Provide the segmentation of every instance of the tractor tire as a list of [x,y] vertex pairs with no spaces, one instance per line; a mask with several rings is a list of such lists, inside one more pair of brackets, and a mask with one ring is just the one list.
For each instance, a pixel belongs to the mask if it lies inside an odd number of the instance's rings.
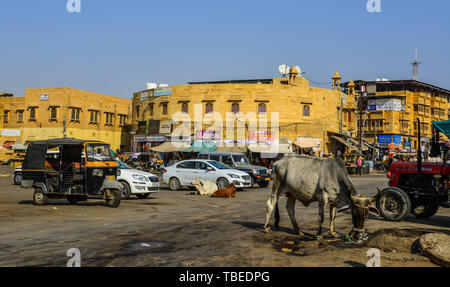
[[377,209],[379,210],[381,216],[385,219],[391,221],[402,221],[408,217],[411,210],[411,202],[408,194],[404,191],[398,188],[392,187],[388,187],[381,191],[381,193],[376,202]]

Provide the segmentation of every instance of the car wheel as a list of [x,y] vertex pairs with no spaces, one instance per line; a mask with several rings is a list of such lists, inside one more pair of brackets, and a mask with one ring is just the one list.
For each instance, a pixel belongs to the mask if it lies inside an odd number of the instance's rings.
[[394,221],[401,221],[407,218],[411,210],[411,202],[409,196],[402,190],[398,188],[390,187],[383,190],[382,191],[376,202],[377,208],[380,212],[381,216],[387,220]]
[[269,184],[269,181],[264,181],[266,182],[262,182],[258,184],[261,188],[267,188]]
[[176,191],[180,189],[181,187],[180,181],[176,178],[171,178],[169,182],[169,186],[172,191]]
[[253,188],[255,184],[254,178],[251,176],[250,177],[250,188]]
[[22,176],[20,173],[16,173],[14,176],[14,183],[15,185],[19,185],[21,184]]
[[46,194],[44,192],[42,188],[36,187],[33,196],[33,204],[35,205],[42,206],[47,204],[48,198]]
[[149,193],[146,193],[142,194],[136,194],[137,198],[141,199],[145,199],[149,197],[150,194]]
[[219,180],[218,178],[217,185],[219,189],[227,188],[229,187],[229,183],[227,179],[223,178],[220,178]]
[[111,207],[115,208],[119,206],[121,200],[120,195],[120,191],[115,189],[113,190],[106,190],[106,202],[109,207]]
[[79,200],[77,196],[69,196],[68,198],[67,196],[67,201],[68,199],[69,203],[74,204],[76,204]]
[[131,195],[131,189],[130,185],[126,182],[124,181],[120,181],[120,182],[124,187],[124,188],[120,190],[121,201],[122,200],[128,200]]
[[439,208],[439,205],[435,204],[432,203],[432,204],[421,205],[413,207],[411,211],[412,214],[419,218],[429,218],[435,215],[437,212]]

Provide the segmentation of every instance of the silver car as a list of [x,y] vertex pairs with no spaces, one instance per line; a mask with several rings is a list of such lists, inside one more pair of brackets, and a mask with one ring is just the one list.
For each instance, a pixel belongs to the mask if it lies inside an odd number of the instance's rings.
[[162,180],[164,184],[168,184],[171,190],[178,190],[183,187],[191,187],[194,179],[199,178],[213,182],[217,184],[218,188],[226,188],[233,183],[237,189],[242,189],[251,187],[251,177],[246,173],[238,170],[232,169],[228,166],[213,160],[185,160],[177,163],[169,167],[166,167],[163,171],[163,176]]

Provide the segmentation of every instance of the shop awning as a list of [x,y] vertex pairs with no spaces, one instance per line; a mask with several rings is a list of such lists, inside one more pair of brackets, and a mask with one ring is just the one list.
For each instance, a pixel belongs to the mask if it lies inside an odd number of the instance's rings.
[[22,144],[11,144],[13,145],[9,146],[15,150],[26,150],[26,146]]
[[239,153],[246,153],[247,151],[247,147],[241,147],[237,146],[229,147],[223,146],[225,147],[219,147],[214,151],[217,152],[222,152]]
[[248,147],[249,150],[254,153],[259,153],[278,154],[289,154],[293,153],[292,148],[290,145],[286,144],[281,144],[277,145],[252,145]]
[[432,121],[433,125],[441,132],[448,137],[450,136],[450,121],[439,121],[441,122]]
[[346,139],[336,136],[332,136],[332,139],[348,147],[348,148],[352,148],[351,147],[345,140]]
[[185,142],[164,142],[164,143],[158,146],[150,148],[150,150],[151,150],[155,152],[165,153],[170,152],[178,152],[183,151],[191,147],[191,146],[189,143]]
[[194,144],[190,147],[180,151],[183,152],[214,152],[217,148],[217,143],[213,141],[207,141],[209,142],[201,141],[194,141]]
[[312,138],[304,138],[302,139],[298,139],[294,144],[299,147],[302,148],[314,148],[319,146],[317,142]]

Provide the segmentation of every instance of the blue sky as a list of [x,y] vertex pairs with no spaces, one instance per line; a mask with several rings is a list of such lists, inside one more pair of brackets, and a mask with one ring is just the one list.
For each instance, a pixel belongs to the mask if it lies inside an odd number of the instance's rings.
[[315,82],[328,82],[337,68],[344,80],[357,79],[373,80],[377,78],[410,79],[412,71],[410,63],[414,56],[414,47],[419,45],[420,80],[450,89],[450,0],[381,0],[382,13],[368,13],[366,9],[367,0],[281,0],[277,1],[253,0],[168,0],[164,1],[142,0],[81,0],[82,13],[68,13],[66,9],[67,0],[0,0],[0,91],[12,92],[23,97],[25,88],[52,87],[72,87],[122,97],[130,97],[133,92],[143,90],[146,82],[181,84],[191,81],[219,80],[279,77],[277,66],[281,64],[297,64],[306,72],[305,77]]

